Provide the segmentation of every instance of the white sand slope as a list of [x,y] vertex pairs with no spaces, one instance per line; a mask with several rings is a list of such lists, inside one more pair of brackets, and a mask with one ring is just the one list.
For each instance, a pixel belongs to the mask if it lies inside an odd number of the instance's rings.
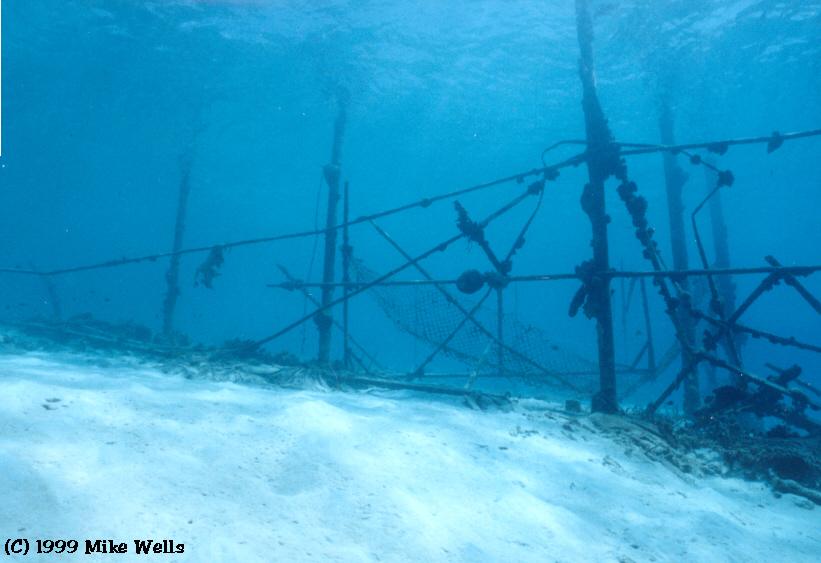
[[[617,444],[581,423],[565,429],[564,422],[536,411],[478,412],[454,404],[400,394],[282,390],[183,378],[144,367],[93,367],[75,359],[0,355],[0,527],[3,537],[105,539],[129,542],[129,555],[74,556],[67,559],[126,561],[461,561],[540,562],[561,561],[818,561],[821,556],[821,513],[789,495],[776,499],[763,485],[732,479],[688,479]],[[171,539],[186,546],[183,555],[135,556],[135,538]],[[36,554],[18,560],[38,561]]]

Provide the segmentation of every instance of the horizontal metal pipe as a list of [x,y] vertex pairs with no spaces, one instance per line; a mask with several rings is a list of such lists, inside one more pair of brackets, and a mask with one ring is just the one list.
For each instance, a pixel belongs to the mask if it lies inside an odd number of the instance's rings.
[[620,156],[630,156],[661,152],[679,152],[694,149],[708,149],[711,147],[725,147],[741,145],[770,143],[769,142],[776,139],[782,141],[786,141],[817,136],[821,136],[821,129],[814,129],[814,130],[774,135],[722,140],[709,142],[691,143],[675,145],[654,145],[640,146],[640,144],[634,143],[624,145],[639,147],[620,151]]
[[[612,278],[674,278],[719,275],[789,274],[803,276],[821,271],[821,265],[807,265],[809,266],[759,267],[745,267],[717,269],[698,269],[655,271],[618,271],[614,270],[597,274]],[[331,284],[324,284],[320,282],[286,282],[275,284],[268,284],[267,287],[290,290],[330,286],[337,287],[359,287],[366,286],[375,287],[408,286],[453,285],[457,283],[457,279],[428,280],[424,278],[414,280],[398,280],[386,281],[374,284],[370,282],[335,282]],[[546,274],[511,276],[504,278],[508,282],[540,282],[581,279],[581,275],[574,273],[562,273],[560,274]]]

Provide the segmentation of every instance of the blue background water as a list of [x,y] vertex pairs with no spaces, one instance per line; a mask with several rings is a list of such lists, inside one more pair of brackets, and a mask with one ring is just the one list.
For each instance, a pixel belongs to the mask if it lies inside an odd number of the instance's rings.
[[[321,167],[328,161],[335,108],[332,92],[341,83],[352,95],[343,151],[343,177],[351,181],[353,217],[537,166],[542,149],[559,139],[583,137],[573,2],[334,2],[83,0],[4,1],[3,5],[3,153],[0,164],[0,261],[7,266],[54,268],[171,249],[182,154],[194,157],[185,246],[205,245],[314,227]],[[618,140],[658,142],[658,95],[669,89],[679,141],[706,140],[817,128],[821,123],[821,2],[694,0],[593,2],[599,93]],[[733,149],[718,162],[735,173],[736,185],[723,193],[733,265],[756,266],[770,253],[786,264],[821,263],[819,142],[813,139],[790,143],[769,157],[762,146]],[[282,263],[302,278],[310,271],[312,239],[232,250],[213,291],[193,287],[194,270],[204,256],[184,257],[176,325],[197,341],[262,337],[304,313],[301,297],[264,286],[281,278],[275,264]],[[56,280],[65,315],[89,312],[108,320],[132,320],[160,329],[165,262],[64,276]],[[589,224],[578,203],[587,172],[567,169],[550,189],[513,270],[517,274],[567,272],[589,256]],[[520,285],[508,291],[508,314],[532,324],[591,358],[595,357],[594,325],[585,318],[568,319],[566,311],[577,282]],[[353,331],[387,366],[408,370],[428,349],[397,331],[365,295],[352,302]],[[763,298],[746,316],[747,324],[818,343],[821,336],[819,318],[791,291],[781,286]],[[421,252],[454,232],[452,206],[445,202],[380,222],[410,252]],[[659,155],[631,158],[629,171],[650,203],[649,216],[670,262],[666,201]],[[4,275],[0,280],[3,315],[11,320],[50,313],[41,281]],[[614,186],[608,193],[612,265],[629,269],[647,269]],[[351,231],[356,254],[379,272],[401,262],[399,257],[365,225]],[[821,368],[819,357],[753,342],[745,349],[748,365],[801,363],[811,373]],[[488,268],[480,250],[461,242],[428,265],[440,277],[453,278],[469,267]],[[476,217],[509,200],[518,188],[512,183],[460,199]],[[316,348],[312,323],[271,345],[310,359]],[[488,229],[493,244],[508,246],[531,209],[528,204]],[[628,336],[617,334],[619,360],[630,360],[642,338],[636,310]],[[706,193],[701,169],[682,163],[691,176],[684,195],[688,212]],[[659,349],[673,339],[659,299],[650,292]],[[743,298],[761,278],[735,278]],[[805,282],[821,295],[821,275]],[[574,149],[562,149],[547,158],[561,159]],[[689,246],[691,266],[698,266],[693,244]],[[310,272],[318,280],[320,257]]]

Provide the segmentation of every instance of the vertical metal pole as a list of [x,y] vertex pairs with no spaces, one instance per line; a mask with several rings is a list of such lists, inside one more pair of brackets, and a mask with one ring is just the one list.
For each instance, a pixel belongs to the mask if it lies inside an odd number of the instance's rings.
[[583,89],[583,105],[588,146],[587,163],[589,182],[585,187],[581,200],[583,209],[590,219],[592,231],[591,247],[593,251],[592,266],[593,274],[588,293],[588,301],[596,319],[600,381],[600,389],[594,397],[592,406],[595,411],[614,413],[618,411],[615,368],[613,324],[609,277],[600,275],[609,269],[609,254],[607,228],[610,217],[606,214],[604,184],[606,179],[616,172],[620,163],[607,122],[599,102],[596,90],[592,47],[593,35],[592,24],[587,0],[576,0],[577,33],[580,50],[579,71]]
[[[192,162],[191,154],[183,156],[180,160],[181,176],[178,194],[178,200],[172,251],[176,253],[182,248],[190,189],[190,178]],[[173,337],[175,308],[180,292],[178,280],[179,276],[180,254],[173,254],[170,258],[170,262],[165,276],[167,284],[167,289],[163,304],[163,324],[162,329],[164,337],[169,340]]]
[[54,280],[51,276],[43,276],[44,282],[45,283],[49,301],[51,305],[53,319],[58,321],[62,319],[62,307]]
[[503,376],[505,371],[504,360],[505,347],[504,342],[504,310],[503,287],[496,288],[497,298],[497,347],[498,367],[499,375]]
[[343,291],[345,298],[343,305],[343,364],[346,369],[350,369],[349,321],[349,302],[348,297],[350,290],[350,261],[352,254],[352,249],[350,245],[349,232],[349,183],[346,181],[344,185],[343,204],[343,244],[341,248],[342,256],[343,275],[342,279],[345,284]]
[[[335,121],[331,157],[331,162],[324,167],[324,175],[328,188],[328,197],[325,238],[323,283],[332,284],[335,280],[335,268],[337,229],[337,209],[340,197],[339,188],[341,169],[341,148],[346,121],[346,111],[347,97],[341,92],[338,96],[338,113]],[[319,334],[319,341],[318,360],[320,364],[328,364],[330,359],[332,316],[329,309],[323,309],[323,313],[318,313],[315,318]],[[328,307],[333,300],[333,287],[327,285],[322,287],[321,298],[321,307]]]
[[[712,194],[709,198],[709,205],[711,221],[711,227],[715,257],[713,265],[717,268],[730,268],[730,259],[728,241],[728,232],[724,217],[721,196],[721,190],[716,190],[717,174],[713,169],[705,166],[704,171],[705,188],[708,194]],[[732,315],[736,308],[736,288],[730,276],[718,276],[715,282],[715,289],[720,300],[718,316],[723,319],[727,313]],[[735,335],[729,330],[722,342],[726,355],[739,367],[743,367],[739,343],[743,335]],[[713,386],[717,386],[717,378],[716,367],[712,364],[708,364],[708,374],[710,382]],[[739,377],[733,377],[734,384],[744,387],[747,381]],[[715,163],[708,161],[711,165]]]
[[[674,268],[678,270],[688,269],[688,253],[686,243],[682,189],[687,180],[687,176],[677,163],[676,156],[668,151],[662,152],[667,200],[670,235]],[[659,117],[659,124],[661,143],[665,145],[675,145],[673,116],[669,101],[666,97],[662,100]],[[700,398],[697,375],[695,370],[684,378],[684,410],[689,416],[699,408]],[[682,331],[682,336],[691,347],[695,339],[695,323],[691,315],[680,306],[676,312]],[[683,346],[681,353],[682,367],[694,365],[689,346]],[[682,291],[688,291],[688,281],[686,277],[677,283]]]
[[[728,240],[728,231],[724,216],[721,191],[720,190],[709,199],[709,205],[715,257],[714,268],[729,268],[731,264]],[[729,276],[719,276],[717,282],[718,290],[726,311],[734,311],[736,303],[735,285]],[[712,190],[716,183],[716,173],[705,166],[705,181],[708,190]]]
[[[46,291],[48,302],[50,304],[52,312],[52,319],[59,322],[62,318],[62,308],[54,278],[48,275],[43,276],[37,276],[42,279],[44,287]],[[33,262],[29,262],[29,268],[34,271],[37,271],[38,269]]]
[[640,278],[639,282],[641,294],[645,325],[646,339],[646,347],[648,358],[648,368],[651,373],[656,371],[655,353],[653,336],[646,289],[645,278]]
[[[627,298],[626,283],[626,278],[621,277],[619,280],[620,294],[621,316],[622,345],[624,350],[628,350],[628,322],[629,306]],[[622,261],[620,264],[620,269],[624,271],[624,265]]]

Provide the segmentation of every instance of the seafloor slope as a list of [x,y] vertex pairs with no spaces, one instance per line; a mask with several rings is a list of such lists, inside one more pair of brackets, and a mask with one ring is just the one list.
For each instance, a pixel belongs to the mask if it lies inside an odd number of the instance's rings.
[[637,561],[817,561],[821,550],[818,510],[806,500],[786,494],[777,499],[765,485],[726,478],[685,475],[600,430],[609,425],[593,417],[572,418],[544,408],[544,404],[520,404],[511,412],[484,412],[402,393],[329,392],[321,390],[290,390],[168,375],[149,365],[117,361],[103,367],[76,356],[0,355],[0,528],[4,537],[87,539],[108,538],[129,542],[130,556],[96,556],[121,561],[135,559],[133,538],[171,539],[186,546],[184,555],[151,556],[165,561]]

